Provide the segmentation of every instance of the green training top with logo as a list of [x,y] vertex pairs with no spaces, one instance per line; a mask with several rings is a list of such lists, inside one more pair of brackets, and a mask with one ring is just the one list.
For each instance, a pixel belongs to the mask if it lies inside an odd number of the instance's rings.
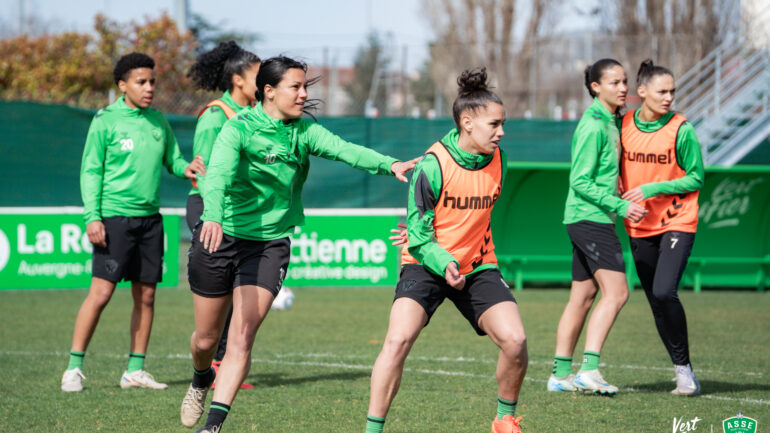
[[[454,262],[459,266],[459,262],[447,251],[438,245],[436,240],[433,222],[435,217],[434,207],[438,202],[442,190],[442,175],[440,166],[436,156],[427,153],[416,165],[410,182],[407,209],[407,232],[409,240],[409,253],[429,271],[443,277],[447,264]],[[461,149],[458,144],[459,135],[456,129],[452,129],[441,141],[458,164],[469,169],[475,169],[485,166],[493,158],[493,154],[472,154]],[[472,271],[469,275],[485,269],[496,268],[495,264],[483,264]],[[504,184],[506,169],[502,169],[502,184]],[[501,159],[505,164],[506,158],[501,148]]]
[[[227,120],[227,116],[221,108],[216,106],[211,106],[204,110],[196,124],[193,143],[193,156],[200,155],[207,167],[210,157],[212,148],[218,134]],[[224,92],[219,99],[229,107],[233,109],[236,113],[242,110],[244,106],[239,105],[232,97],[229,90]],[[192,187],[188,195],[200,194],[199,188]],[[203,180],[203,176],[196,180],[200,184]]]
[[[698,190],[703,186],[704,178],[704,167],[700,144],[693,126],[688,122],[684,122],[678,131],[676,138],[676,163],[687,173],[682,178],[645,184],[640,187],[645,198],[655,197],[665,195],[678,194]],[[639,119],[639,108],[634,114],[634,123],[641,132],[654,132],[666,125],[675,114],[674,112],[669,112],[654,121],[644,122]]]
[[569,189],[566,203],[563,224],[570,224],[582,221],[590,221],[600,223],[614,223],[616,214],[625,218],[630,201],[619,199],[617,188],[620,138],[615,116],[595,97],[594,102],[584,113],[573,135],[571,151],[571,166],[569,178]]
[[319,124],[301,119],[284,122],[267,115],[259,102],[254,108],[248,107],[226,122],[215,142],[201,191],[204,203],[203,221],[213,221],[221,224],[225,234],[243,239],[265,241],[283,238],[293,233],[294,227],[304,224],[304,211],[301,199],[302,188],[307,177],[311,155],[342,162],[373,174],[392,174],[390,168],[397,160],[361,146],[342,140]]
[[98,111],[91,123],[87,137],[82,160],[80,182],[86,224],[108,217],[118,216],[135,217],[148,216],[158,213],[160,204],[159,192],[162,166],[178,178],[184,178],[184,171],[189,164],[182,156],[173,131],[163,114],[152,108],[132,109],[124,102],[124,97],[120,97],[116,102]]

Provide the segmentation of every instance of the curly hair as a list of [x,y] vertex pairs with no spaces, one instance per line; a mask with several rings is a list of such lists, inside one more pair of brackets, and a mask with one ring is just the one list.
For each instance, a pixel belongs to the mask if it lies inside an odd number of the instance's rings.
[[126,81],[132,69],[145,68],[153,69],[155,65],[153,58],[143,53],[136,52],[132,52],[121,57],[116,64],[113,70],[113,78],[116,85],[117,85],[119,81]]
[[260,58],[255,54],[241,48],[236,42],[232,41],[222,42],[216,47],[199,55],[187,74],[193,81],[198,88],[211,91],[216,90],[224,91],[233,89],[232,75],[241,75],[251,66],[261,62]]

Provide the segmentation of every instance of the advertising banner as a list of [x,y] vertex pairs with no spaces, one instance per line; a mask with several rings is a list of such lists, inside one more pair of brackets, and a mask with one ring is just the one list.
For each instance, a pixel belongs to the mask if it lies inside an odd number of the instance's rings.
[[291,259],[285,284],[290,287],[317,286],[395,286],[398,279],[398,248],[392,246],[388,238],[391,228],[395,228],[400,218],[396,215],[346,215],[342,212],[325,215],[313,215],[311,210],[304,226],[298,227],[292,238]]
[[[81,213],[1,213],[0,218],[0,290],[17,289],[43,289],[86,288],[90,287],[91,273],[92,245],[88,240]],[[179,282],[179,249],[180,217],[176,215],[164,215],[165,248],[162,280],[159,287],[176,287]]]

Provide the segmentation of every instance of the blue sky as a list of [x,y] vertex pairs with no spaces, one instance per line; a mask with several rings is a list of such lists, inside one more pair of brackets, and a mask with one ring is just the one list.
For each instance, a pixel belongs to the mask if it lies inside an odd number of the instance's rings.
[[[426,22],[420,18],[420,0],[322,0],[288,1],[226,0],[216,1],[188,0],[191,12],[204,16],[208,21],[230,29],[254,31],[264,38],[253,47],[260,56],[264,57],[280,53],[303,57],[312,63],[321,63],[324,47],[334,48],[328,51],[329,61],[336,56],[338,64],[349,64],[356,49],[363,44],[369,31],[374,30],[383,35],[390,33],[399,53],[407,46],[409,70],[415,68],[427,57],[427,44],[432,35]],[[6,0],[1,12],[2,24],[17,29],[20,5],[24,2],[27,13],[38,17],[56,31],[71,30],[88,31],[92,28],[93,16],[100,12],[117,21],[140,20],[145,16],[157,17],[164,9],[174,18],[176,0],[70,0],[65,3],[55,0]]]
[[[392,65],[398,68],[402,66],[400,57],[406,48],[407,69],[412,70],[420,67],[428,55],[427,45],[434,37],[428,21],[422,18],[421,0],[290,0],[276,1],[254,0],[188,0],[191,12],[204,16],[209,22],[234,30],[257,32],[263,39],[251,47],[261,58],[281,53],[301,58],[311,64],[321,64],[324,59],[324,48],[329,48],[326,52],[328,62],[343,66],[350,65],[357,48],[363,45],[369,31],[376,31],[392,44],[397,61]],[[174,17],[177,0],[69,0],[63,3],[59,0],[4,0],[4,6],[0,12],[0,26],[18,29],[20,4],[30,14],[41,20],[53,31],[75,30],[86,32],[92,29],[94,14],[101,13],[117,21],[142,20],[144,16],[156,17],[163,11]],[[587,11],[596,0],[563,0],[563,16],[557,28],[563,31],[592,25],[584,19],[575,20],[576,5]]]

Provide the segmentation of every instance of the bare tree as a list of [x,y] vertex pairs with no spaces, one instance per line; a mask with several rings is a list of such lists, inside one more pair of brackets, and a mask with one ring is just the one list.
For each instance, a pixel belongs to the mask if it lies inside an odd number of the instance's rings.
[[543,34],[544,22],[556,15],[558,6],[562,0],[530,0],[522,2],[515,0],[422,0],[423,10],[437,36],[430,48],[431,61],[429,69],[431,76],[448,101],[453,100],[456,93],[456,78],[463,69],[485,66],[490,74],[499,94],[503,99],[510,114],[523,112],[527,105],[529,75],[536,39]]
[[603,7],[614,11],[614,19],[617,24],[614,29],[615,35],[623,37],[625,51],[618,56],[624,58],[650,57],[657,62],[669,66],[675,74],[682,74],[719,45],[724,39],[737,30],[740,23],[740,8],[736,0],[641,0],[637,1],[615,0],[603,0]]

